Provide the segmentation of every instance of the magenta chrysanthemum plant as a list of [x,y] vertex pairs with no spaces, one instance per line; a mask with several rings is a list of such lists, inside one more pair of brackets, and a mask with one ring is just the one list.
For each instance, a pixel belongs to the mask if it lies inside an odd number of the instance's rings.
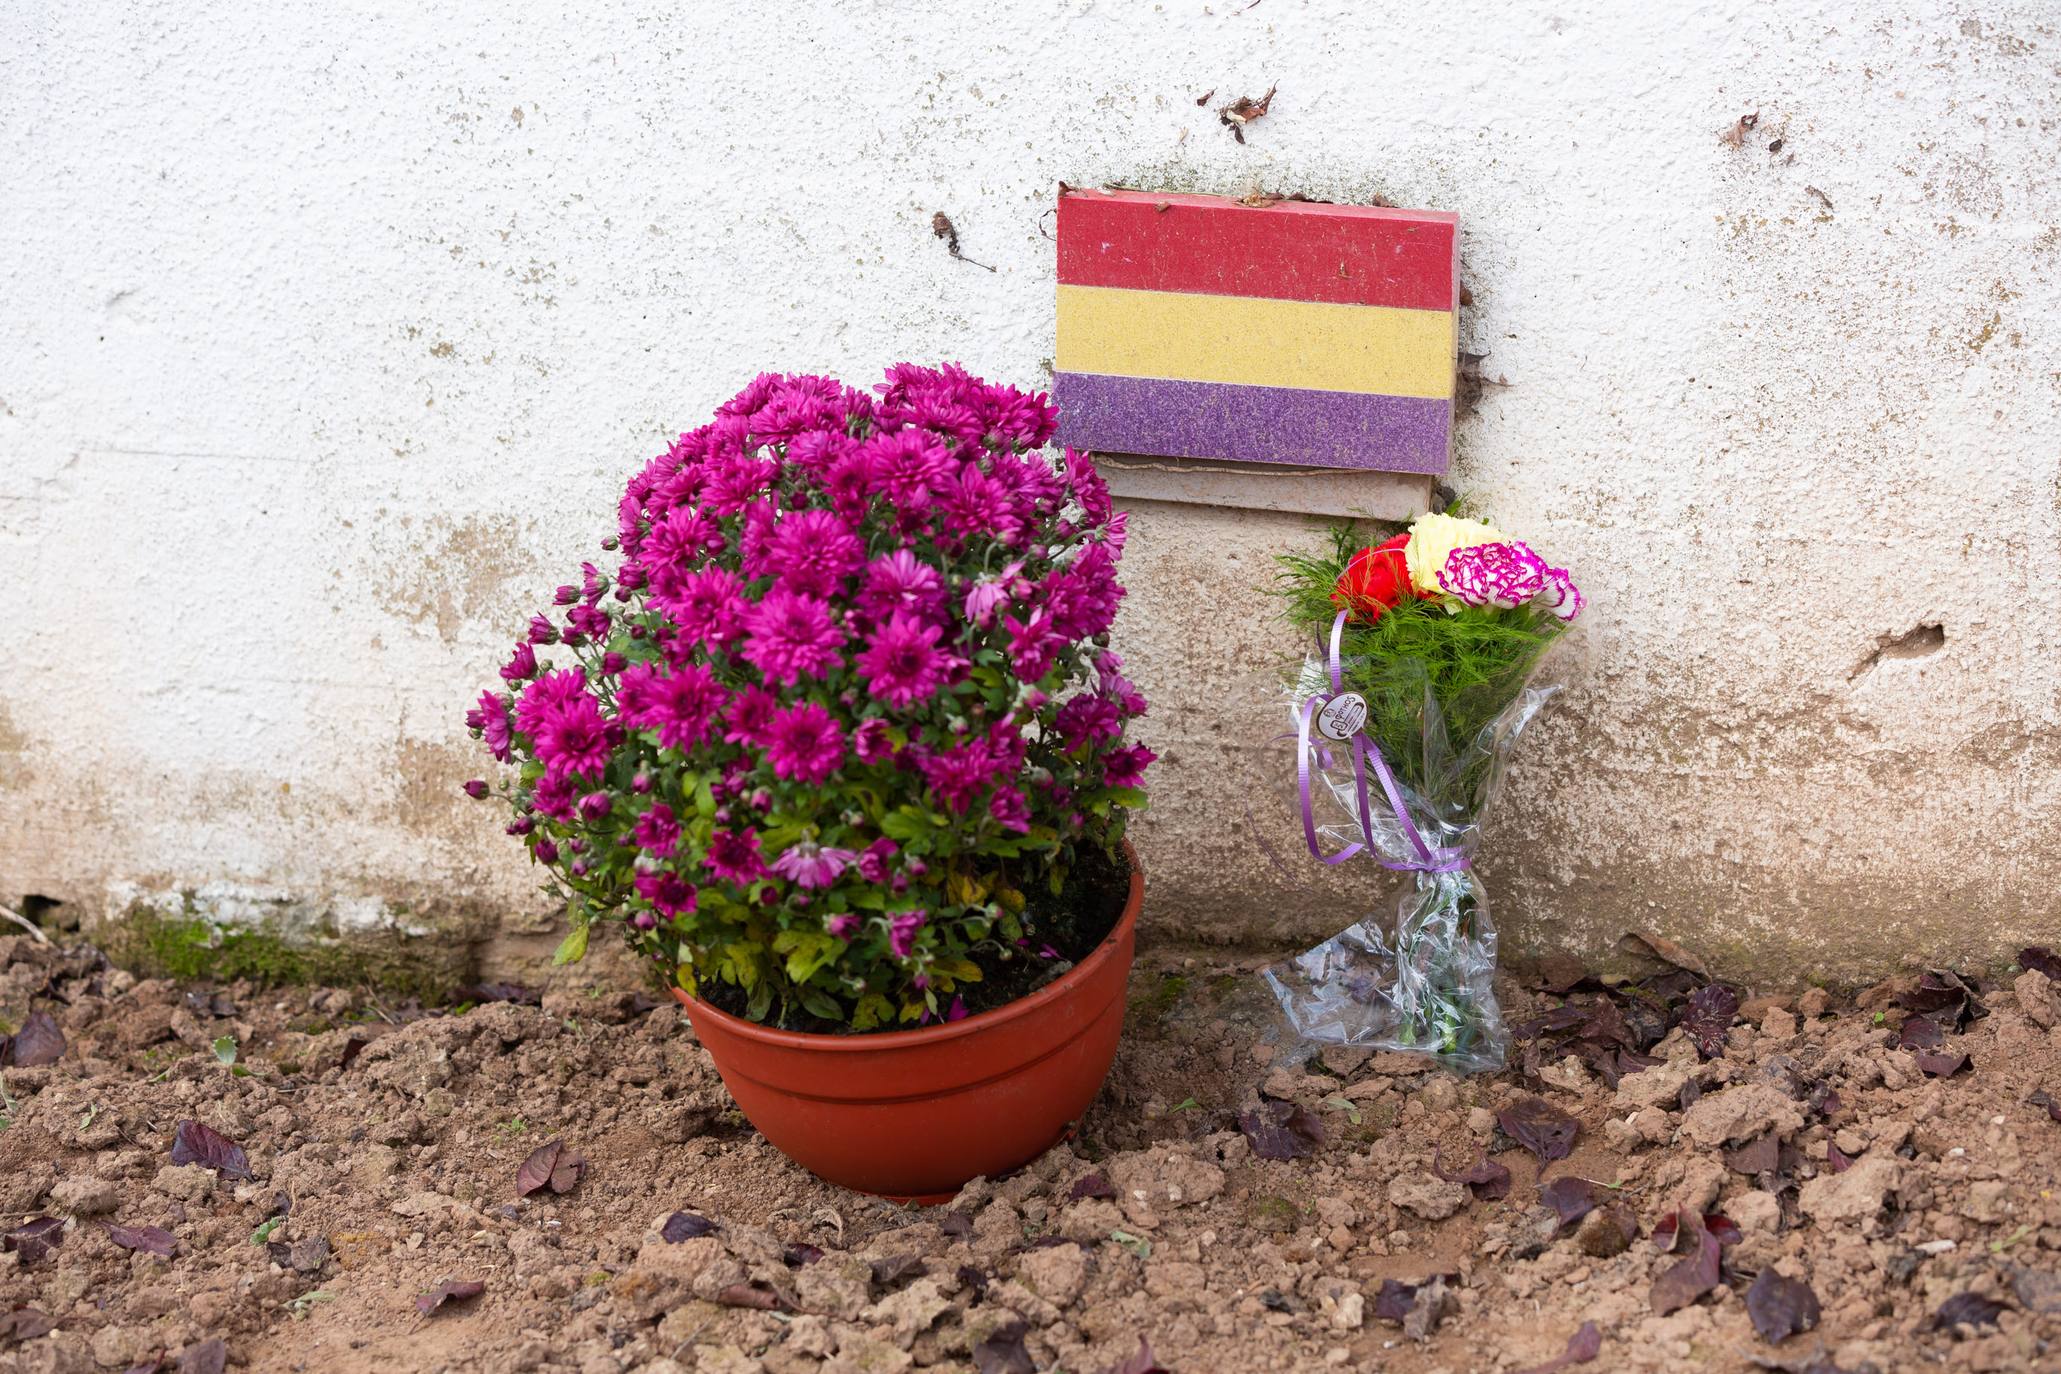
[[897,365],[872,396],[823,377],[763,375],[630,480],[610,548],[623,556],[612,579],[591,564],[555,597],[564,623],[539,614],[467,721],[496,759],[517,766],[497,789],[470,782],[469,793],[503,796],[516,811],[511,826],[568,901],[574,925],[560,958],[583,955],[594,922],[620,918],[632,943],[691,992],[732,984],[756,1020],[801,1010],[860,1030],[963,1013],[962,993],[998,963],[1048,951],[1024,894],[1042,885],[1055,894],[1086,847],[1115,852],[1154,753],[1124,736],[1147,706],[1108,647],[1126,524],[1086,455],[1046,450],[1056,416],[1044,397],[982,382],[958,367]]

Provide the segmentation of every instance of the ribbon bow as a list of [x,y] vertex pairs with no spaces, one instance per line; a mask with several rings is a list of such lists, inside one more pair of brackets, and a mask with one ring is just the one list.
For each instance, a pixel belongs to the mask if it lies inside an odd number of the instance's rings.
[[[1399,784],[1379,748],[1364,730],[1364,702],[1360,702],[1359,721],[1351,726],[1350,745],[1359,823],[1365,838],[1327,856],[1319,844],[1311,796],[1311,759],[1316,746],[1311,739],[1312,727],[1324,709],[1347,695],[1343,683],[1341,654],[1342,634],[1349,612],[1341,611],[1334,620],[1329,641],[1328,668],[1331,690],[1328,696],[1320,691],[1304,701],[1297,710],[1298,778],[1303,827],[1309,852],[1326,864],[1338,864],[1366,849],[1388,870],[1446,873],[1467,869],[1469,862],[1464,849],[1433,847],[1424,839],[1407,809]],[[1372,826],[1367,771],[1369,763],[1416,858],[1393,862],[1380,857]]]

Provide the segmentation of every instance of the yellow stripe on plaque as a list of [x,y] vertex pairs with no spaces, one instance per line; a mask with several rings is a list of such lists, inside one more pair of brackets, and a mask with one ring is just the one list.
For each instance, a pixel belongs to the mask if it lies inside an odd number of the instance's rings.
[[1448,311],[1139,290],[1061,284],[1057,300],[1057,371],[1426,398],[1449,398],[1454,384],[1455,316]]

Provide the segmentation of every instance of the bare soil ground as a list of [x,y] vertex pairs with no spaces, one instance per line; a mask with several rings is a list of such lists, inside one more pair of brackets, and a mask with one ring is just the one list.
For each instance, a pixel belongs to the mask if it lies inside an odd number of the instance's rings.
[[[1563,970],[1551,995],[1510,985],[1507,1010],[1531,1032],[1509,1072],[1461,1081],[1403,1056],[1330,1051],[1301,1063],[1271,1041],[1248,967],[1161,955],[1139,967],[1125,1049],[1105,1094],[1074,1138],[1009,1179],[973,1183],[950,1207],[912,1210],[824,1185],[789,1164],[744,1122],[676,1009],[566,981],[540,997],[428,1013],[351,990],[214,988],[135,980],[83,947],[66,950],[0,938],[0,1013],[21,1030],[0,1055],[9,1101],[0,1152],[0,1370],[507,1371],[1011,1371],[1440,1370],[2061,1369],[2061,1131],[2041,1092],[2056,1090],[2061,1002],[2045,973],[1973,990],[1906,977],[1840,1003],[1818,992],[1690,1017],[1686,974],[1610,990]],[[523,1162],[555,1140],[556,1179],[518,1197]]]

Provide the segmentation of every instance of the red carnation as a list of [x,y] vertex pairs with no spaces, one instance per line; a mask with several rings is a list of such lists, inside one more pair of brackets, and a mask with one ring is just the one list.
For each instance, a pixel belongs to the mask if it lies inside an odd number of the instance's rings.
[[1406,531],[1381,544],[1362,549],[1351,558],[1339,579],[1331,599],[1334,606],[1350,610],[1370,624],[1413,592],[1405,552],[1410,536]]

